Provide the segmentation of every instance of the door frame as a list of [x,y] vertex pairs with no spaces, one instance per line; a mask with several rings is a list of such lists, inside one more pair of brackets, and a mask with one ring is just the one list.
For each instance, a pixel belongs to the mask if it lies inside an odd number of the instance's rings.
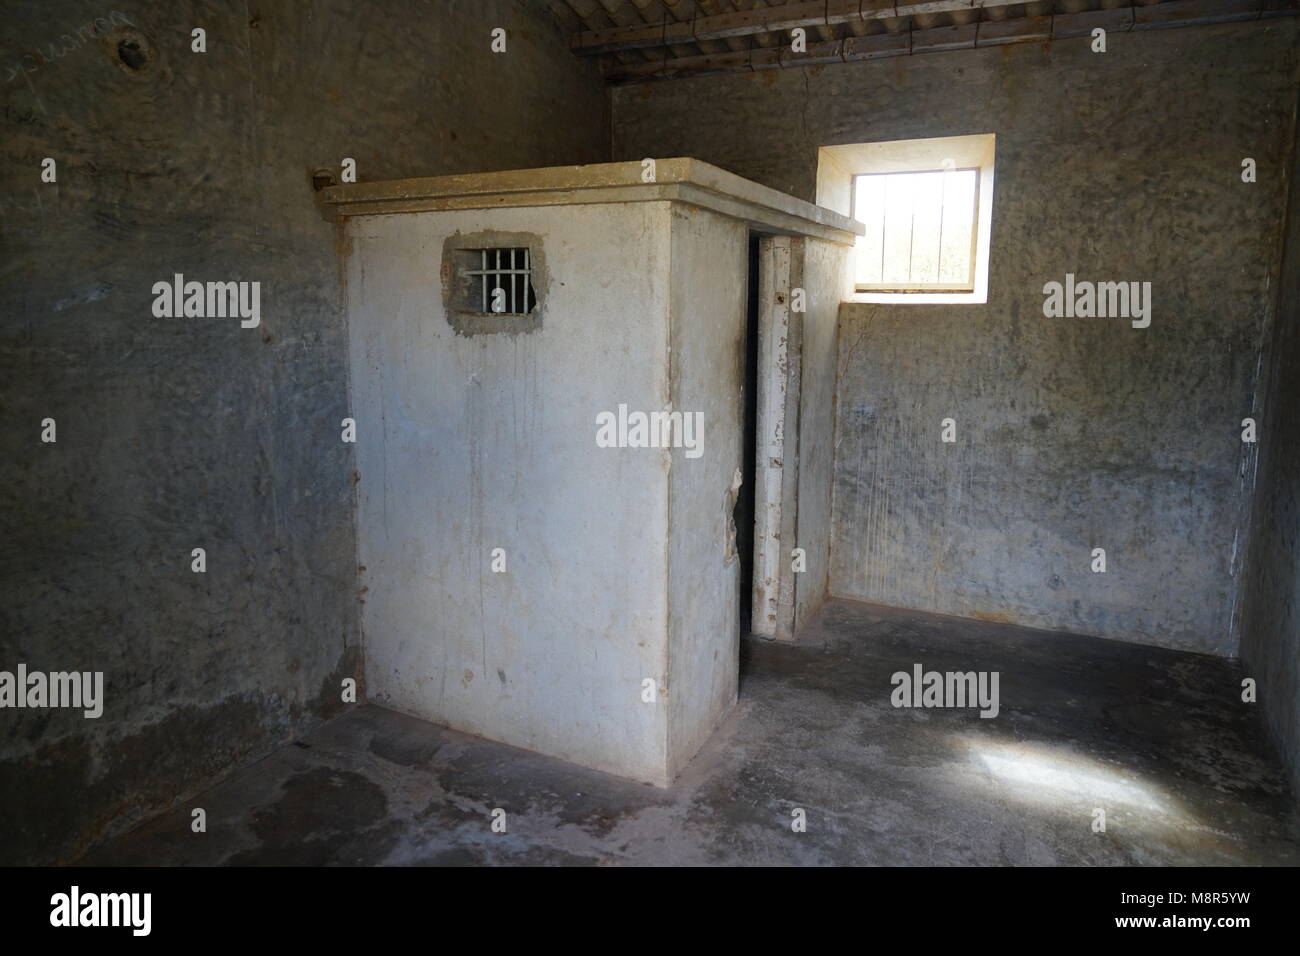
[[792,310],[792,291],[801,285],[803,240],[796,236],[762,235],[759,246],[758,309],[758,356],[755,471],[754,480],[754,546],[751,631],[757,635],[786,639],[793,637],[796,581],[786,544],[796,541],[802,322],[802,316]]

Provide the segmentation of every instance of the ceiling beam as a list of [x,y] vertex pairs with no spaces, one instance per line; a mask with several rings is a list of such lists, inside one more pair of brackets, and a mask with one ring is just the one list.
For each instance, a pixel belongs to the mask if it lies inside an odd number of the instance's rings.
[[874,0],[813,0],[807,2],[737,11],[675,22],[612,28],[577,33],[570,40],[571,51],[583,55],[595,55],[625,50],[658,47],[666,44],[749,36],[765,32],[783,32],[799,27],[830,26],[862,20],[884,19],[981,8],[1023,5],[1027,0]]
[[612,66],[604,74],[610,84],[713,73],[756,71],[796,66],[857,61],[884,57],[1085,36],[1097,27],[1113,32],[1169,28],[1300,14],[1300,0],[1164,0],[1143,6],[1110,8],[1076,13],[994,20],[928,29],[921,29],[809,43],[805,54],[794,54],[787,46],[659,60],[624,67]]

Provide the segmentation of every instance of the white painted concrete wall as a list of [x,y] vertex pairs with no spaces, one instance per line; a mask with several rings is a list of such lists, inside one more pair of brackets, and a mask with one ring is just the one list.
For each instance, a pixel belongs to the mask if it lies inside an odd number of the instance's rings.
[[[661,410],[668,396],[670,203],[651,202],[438,212],[360,217],[348,221],[352,250],[347,262],[353,416],[358,420],[358,539],[367,592],[362,615],[368,697],[377,703],[465,731],[660,785],[668,781],[666,707],[641,703],[642,678],[667,678],[668,468],[658,450],[597,448],[595,415],[625,402],[633,409]],[[492,229],[540,234],[549,271],[541,332],[457,336],[444,316],[439,279],[443,243],[448,234]],[[508,573],[490,573],[491,551],[506,549]]]
[[673,409],[703,413],[704,440],[700,457],[689,460],[679,448],[672,451],[670,478],[668,747],[670,772],[674,774],[686,765],[736,700],[739,663],[739,558],[726,556],[733,503],[729,495],[735,471],[743,465],[743,400],[748,224],[686,204],[672,205],[671,333],[670,375]]

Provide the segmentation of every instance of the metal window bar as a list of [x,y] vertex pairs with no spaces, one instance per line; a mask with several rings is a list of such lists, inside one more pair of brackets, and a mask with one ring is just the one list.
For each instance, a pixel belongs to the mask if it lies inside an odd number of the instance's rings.
[[[467,270],[467,275],[479,278],[480,294],[480,312],[493,313],[492,301],[498,288],[503,292],[507,309],[504,314],[529,314],[537,303],[531,285],[531,268],[530,249],[526,248],[490,249],[480,250],[480,268]],[[508,253],[508,259],[503,267],[503,252]],[[519,261],[518,253],[522,253],[522,266]],[[492,254],[492,263],[489,267],[489,253]]]

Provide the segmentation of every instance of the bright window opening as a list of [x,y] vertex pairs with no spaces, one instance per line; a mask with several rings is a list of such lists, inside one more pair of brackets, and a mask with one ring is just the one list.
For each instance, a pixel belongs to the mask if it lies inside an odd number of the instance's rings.
[[866,232],[855,243],[851,280],[844,295],[848,301],[890,303],[987,303],[994,172],[995,135],[987,133],[962,136],[839,145],[820,148],[817,177],[817,204],[860,220]]
[[913,292],[920,291],[974,292],[979,178],[976,168],[899,173],[869,174],[854,177],[854,217],[865,224],[866,233],[856,241],[855,287],[857,291]]

